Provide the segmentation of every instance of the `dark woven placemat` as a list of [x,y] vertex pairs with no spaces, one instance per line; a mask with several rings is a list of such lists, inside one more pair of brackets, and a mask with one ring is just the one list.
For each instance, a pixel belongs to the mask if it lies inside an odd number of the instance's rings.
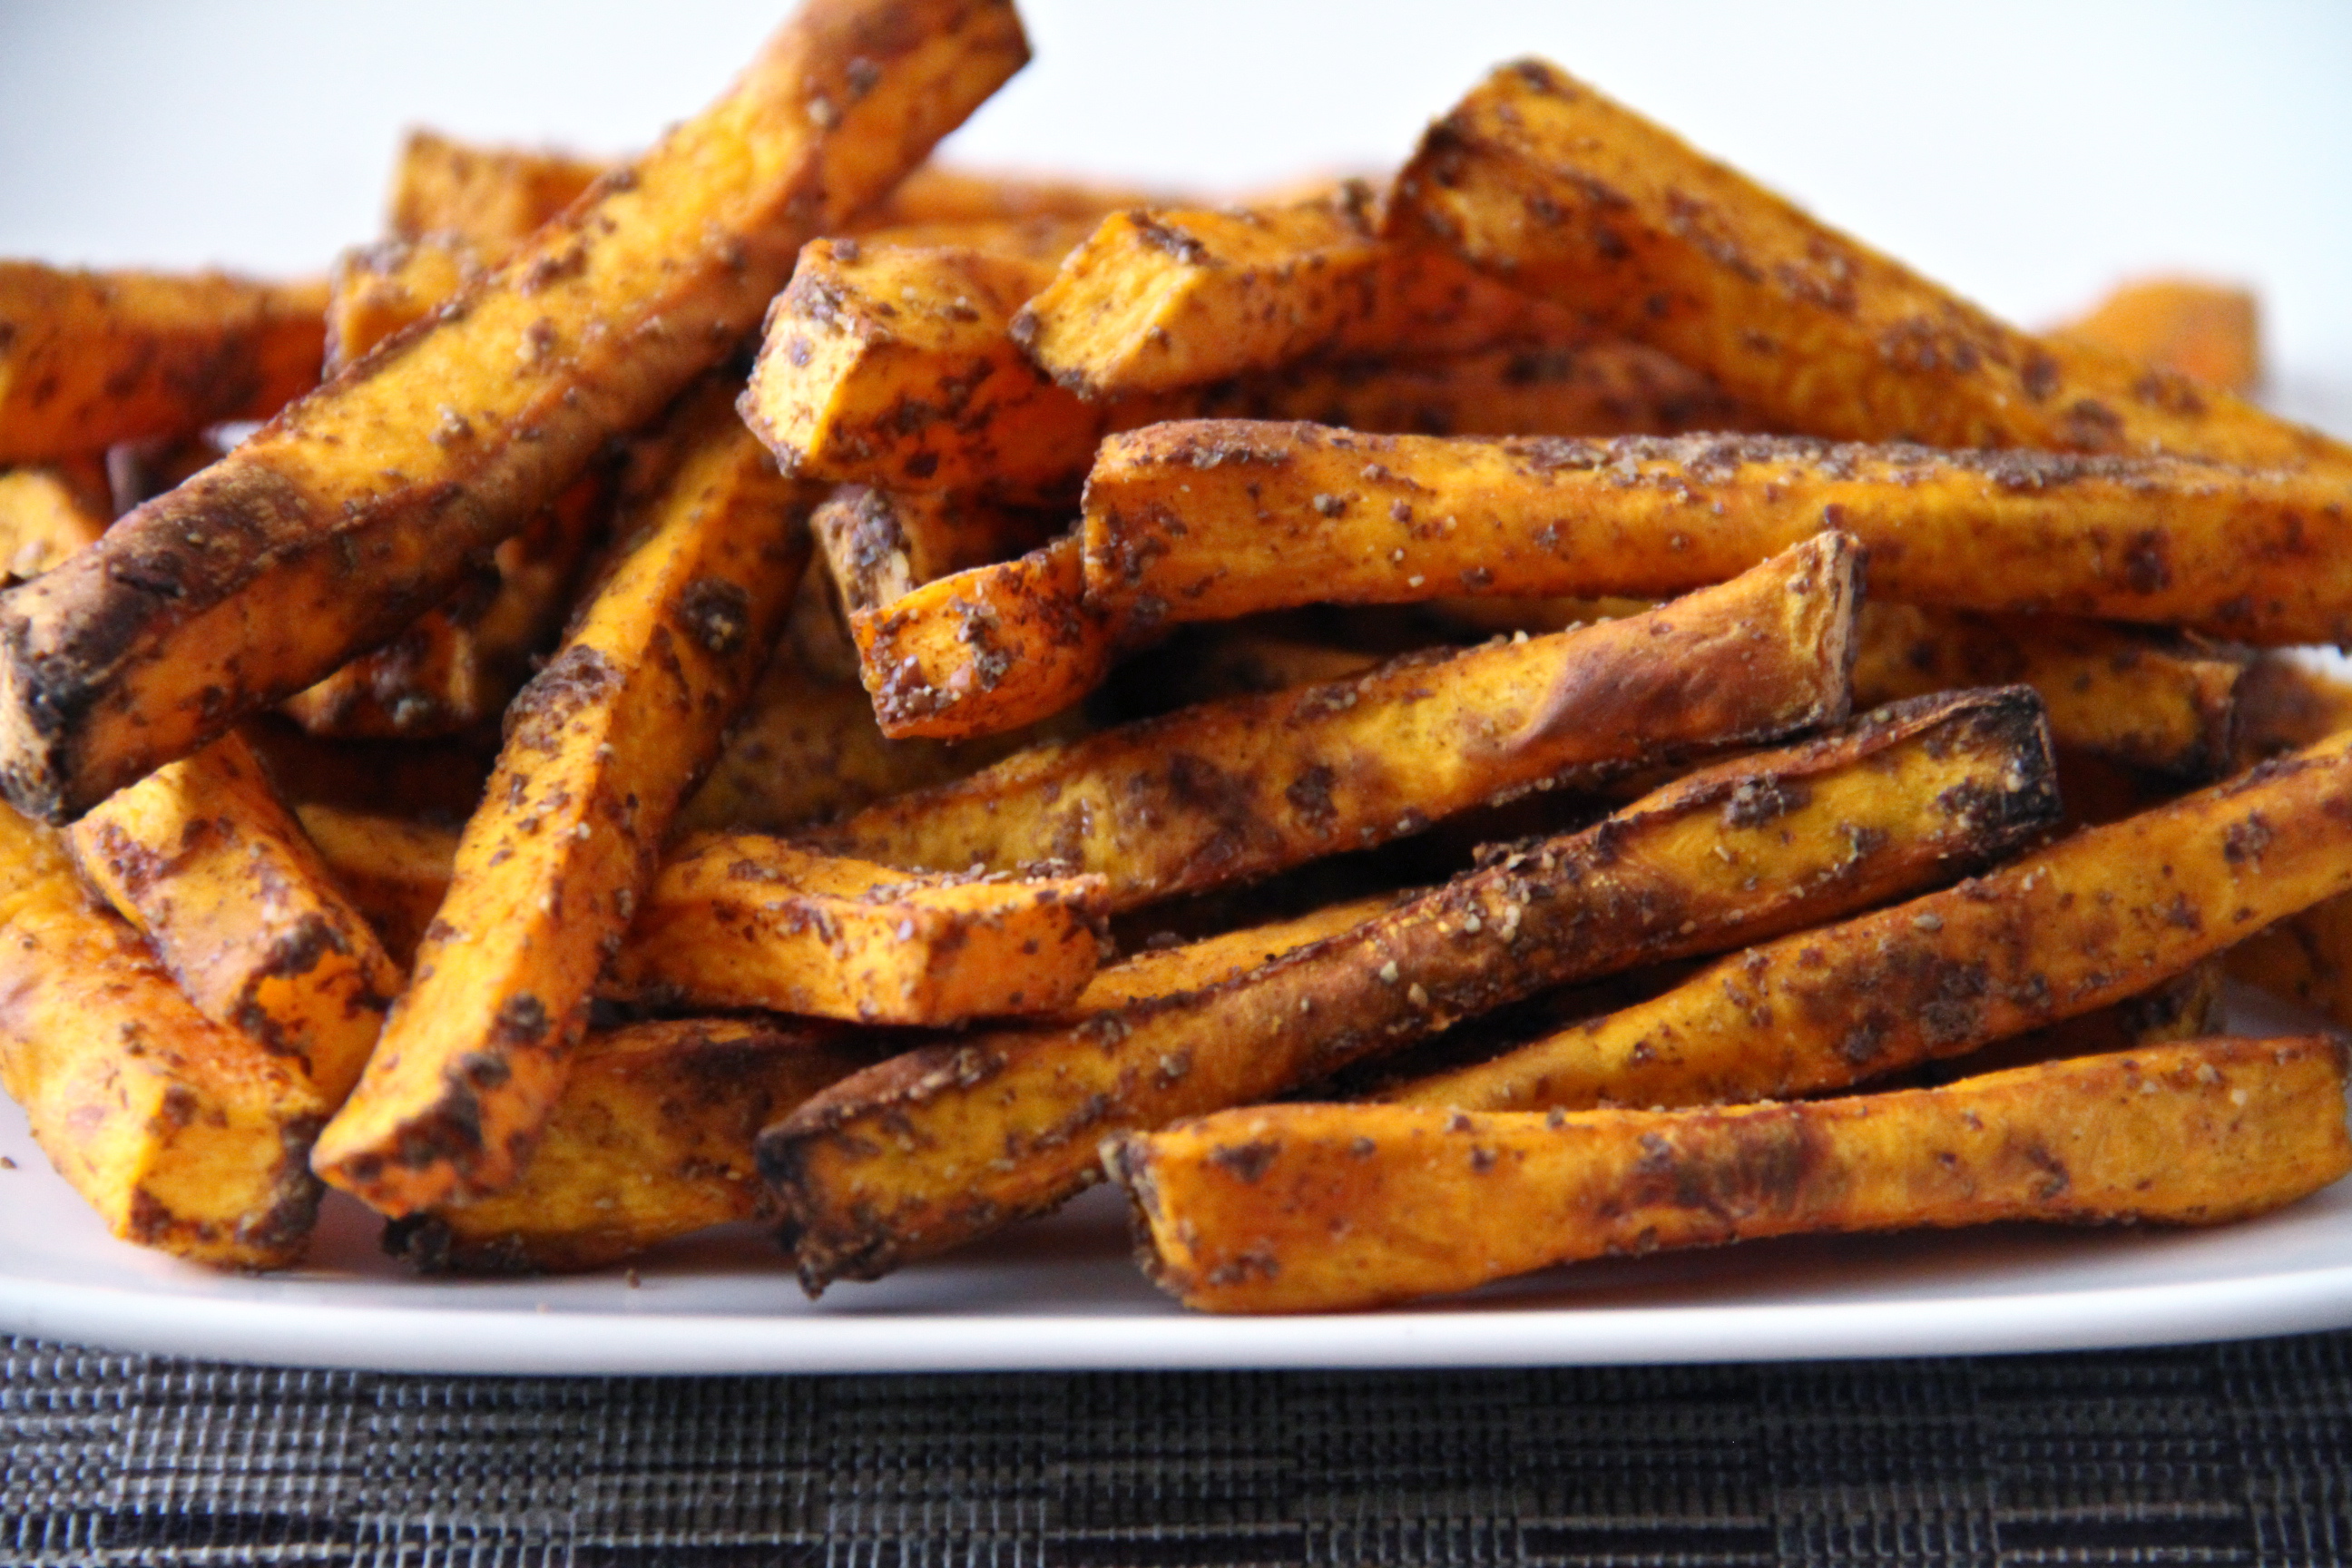
[[567,1379],[469,1378],[251,1369],[0,1340],[0,1560],[12,1564],[729,1565],[1465,1563],[1715,1565],[1802,1563],[2327,1563],[2352,1553],[2352,1333],[2153,1351],[1950,1361],[1376,1373],[1280,1373]]

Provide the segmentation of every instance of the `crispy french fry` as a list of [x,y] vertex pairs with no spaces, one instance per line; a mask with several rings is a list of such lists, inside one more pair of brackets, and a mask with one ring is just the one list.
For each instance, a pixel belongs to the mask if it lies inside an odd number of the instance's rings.
[[1104,1159],[1134,1200],[1154,1279],[1193,1309],[1220,1311],[1307,1311],[1355,1308],[1471,1287],[1561,1262],[1802,1233],[1960,1226],[2005,1220],[2213,1225],[2268,1211],[2328,1185],[2351,1168],[2341,1047],[2313,1039],[2211,1039],[2021,1068],[1937,1089],[1811,1103],[1699,1110],[1472,1115],[1417,1107],[1304,1105],[1246,1109],[1108,1142]]
[[852,613],[851,628],[876,720],[886,736],[958,740],[991,735],[1048,718],[1076,703],[1107,675],[1119,645],[1116,622],[1087,605],[1082,540],[1071,533],[1014,561],[958,573],[921,585],[886,605]]
[[698,374],[727,356],[789,274],[800,243],[877,196],[1024,60],[1026,44],[1005,0],[810,0],[718,102],[534,234],[514,258],[421,330],[381,347],[190,483],[131,514],[75,562],[0,596],[0,790],[34,816],[62,820],[381,642],[446,596],[472,552],[519,529],[583,468],[605,437],[645,423]]
[[871,1060],[874,1052],[840,1032],[719,1018],[641,1024],[590,1034],[522,1178],[502,1194],[392,1223],[384,1245],[424,1272],[576,1272],[613,1264],[664,1240],[728,1222],[770,1219],[772,1204],[753,1165],[752,1142],[759,1129],[813,1093]]
[[973,567],[1007,561],[1043,545],[1066,528],[1067,518],[1051,511],[1015,507],[948,491],[885,491],[861,486],[843,486],[811,516],[811,530],[825,560],[845,611],[855,612],[886,605],[922,584]]
[[389,205],[388,222],[391,234],[404,240],[447,235],[478,248],[498,253],[511,250],[582,195],[612,165],[553,152],[469,145],[423,128],[410,132],[398,157]]
[[100,453],[115,443],[185,436],[227,419],[268,418],[316,384],[320,368],[326,290],[320,283],[268,284],[215,274],[187,276],[65,271],[29,262],[0,261],[0,466]]
[[340,1104],[360,1075],[403,978],[359,910],[345,897],[244,741],[233,733],[102,802],[68,831],[68,847],[90,885],[142,933],[200,1014],[247,1035],[263,1050],[291,1064],[329,1108]]
[[1050,859],[1108,878],[1111,908],[1121,910],[1265,876],[1334,851],[1370,847],[1473,807],[1527,791],[1776,738],[1844,718],[1860,560],[1848,537],[1824,534],[1723,584],[1629,620],[1437,657],[1412,656],[1350,680],[1211,704],[1013,757],[963,781],[879,802],[816,837],[833,851],[900,866],[1008,870]]
[[2053,330],[2050,336],[2088,343],[2241,395],[2252,393],[2263,380],[2255,295],[2243,288],[2179,278],[2155,278],[2118,286],[2084,316]]
[[1176,421],[1108,438],[1087,482],[1087,586],[1142,622],[1215,619],[1311,601],[1400,602],[1454,594],[1654,595],[1721,580],[1824,526],[1853,531],[1871,551],[1874,597],[1990,611],[2049,611],[2189,627],[2240,640],[2268,643],[2352,638],[2352,470],[2256,474],[2160,458],[2126,458],[1852,447],[1765,437],[1502,440],[1369,436],[1301,425]]
[[757,836],[721,836],[682,842],[656,877],[642,916],[612,960],[612,985],[687,1005],[757,1008],[877,1024],[951,1026],[977,1017],[1057,1013],[1077,998],[1097,968],[1108,907],[1100,877],[926,876],[821,854]]
[[2098,1055],[2146,1046],[2189,1040],[2225,1032],[2224,970],[2219,958],[2209,957],[2172,978],[2125,1000],[2036,1028],[1954,1058],[1935,1059],[1911,1073],[1900,1073],[1874,1081],[1874,1089],[1935,1087],[1967,1078],[2074,1057]]
[[325,364],[330,374],[359,360],[380,342],[434,314],[487,272],[494,258],[452,235],[424,235],[412,239],[395,239],[352,248],[339,258],[331,274],[325,330]]
[[1958,887],[1731,957],[1653,1001],[1572,1027],[1487,1063],[1412,1085],[1398,1096],[1414,1103],[1486,1109],[1684,1104],[1782,1098],[1835,1089],[1936,1057],[1949,1056],[2128,997],[2282,919],[2352,888],[2352,734],[2149,812],[2077,833]]
[[352,737],[431,737],[457,733],[499,715],[530,674],[532,661],[552,641],[593,542],[605,519],[605,485],[593,473],[572,485],[520,531],[500,542],[477,576],[383,647],[363,654],[279,705],[282,712],[314,733]]
[[57,834],[0,806],[0,1085],[25,1110],[37,1142],[117,1237],[199,1261],[245,1268],[281,1268],[300,1257],[320,1192],[306,1163],[310,1142],[331,1107],[312,1083],[246,1035],[214,1023],[194,1009],[129,924],[91,900]]
[[0,469],[0,570],[9,581],[22,581],[38,575],[97,540],[111,519],[103,490],[67,467],[37,467]]
[[1446,243],[1528,291],[1572,305],[1606,328],[1647,342],[1696,369],[1784,428],[1852,441],[1916,440],[1944,447],[2034,447],[2093,453],[2140,453],[2155,449],[2263,468],[2324,463],[2352,468],[2352,449],[2210,387],[2084,343],[2032,338],[1805,214],[1547,63],[1530,58],[1499,68],[1431,129],[1397,181],[1386,218],[1391,236]]
[[1585,832],[1538,843],[1241,976],[1197,992],[1142,1001],[1060,1029],[1004,1030],[922,1047],[841,1081],[761,1134],[761,1168],[776,1188],[805,1288],[877,1274],[1060,1203],[1097,1177],[1097,1139],[1266,1097],[1540,990],[1651,962],[1735,946],[1948,877],[2037,831],[2056,815],[2037,700],[2017,689],[1908,705],[1874,715],[1822,741],[1708,769],[1658,792]]
[[1510,342],[1572,340],[1581,327],[1578,313],[1529,298],[1482,276],[1441,248],[1377,239],[1370,190],[1349,183],[1330,199],[1261,210],[1132,210],[1110,214],[1011,321],[1011,336],[1055,383],[1091,401],[1201,385],[1318,356],[1475,351]]
[[2238,682],[2248,666],[2244,658],[2135,630],[2060,616],[1989,616],[1874,602],[1864,606],[1853,676],[1856,705],[1868,706],[1941,689],[2012,683],[2031,685],[2043,697],[2055,742],[2123,763],[2193,780],[2218,776],[2229,764]]
[[814,494],[777,476],[765,452],[734,417],[728,383],[710,383],[674,415],[686,454],[669,482],[648,500],[612,574],[581,612],[563,648],[517,700],[484,805],[467,826],[448,895],[416,953],[414,980],[395,1007],[359,1087],[321,1135],[313,1161],[321,1176],[394,1215],[496,1191],[513,1180],[561,1088],[571,1050],[583,1034],[592,984],[644,897],[672,817],[770,653],[808,556],[804,521]]

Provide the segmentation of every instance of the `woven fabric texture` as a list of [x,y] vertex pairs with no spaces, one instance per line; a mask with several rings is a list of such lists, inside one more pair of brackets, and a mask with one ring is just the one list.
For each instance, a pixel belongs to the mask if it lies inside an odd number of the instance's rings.
[[2352,1556],[2352,1333],[2168,1350],[1976,1360],[1521,1371],[560,1379],[462,1378],[238,1368],[0,1340],[0,1561],[11,1564],[661,1565],[669,1568],[766,1565],[1644,1564],[1658,1568],[1801,1563],[2331,1563]]

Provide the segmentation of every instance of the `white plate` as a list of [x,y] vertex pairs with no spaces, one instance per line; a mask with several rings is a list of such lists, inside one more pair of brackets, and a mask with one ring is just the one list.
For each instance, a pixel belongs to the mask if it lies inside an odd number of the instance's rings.
[[[1557,1269],[1423,1309],[1339,1316],[1249,1319],[1187,1315],[1147,1284],[1130,1260],[1118,1200],[1103,1191],[983,1247],[807,1302],[765,1237],[747,1227],[673,1244],[641,1263],[636,1285],[617,1270],[586,1278],[441,1281],[416,1279],[375,1249],[376,1221],[355,1205],[331,1203],[308,1268],[271,1277],[222,1276],[115,1241],[38,1153],[14,1107],[0,1100],[0,1148],[17,1167],[0,1171],[0,1331],[121,1349],[264,1363],[436,1372],[594,1373],[1547,1364],[1827,1358],[2027,1351],[2248,1337],[2352,1325],[2352,1182],[2258,1221],[2209,1232],[2092,1231],[2013,1226],[1958,1233],[1790,1240]],[[2250,1008],[2237,1021],[2254,1028],[2284,1021]]]

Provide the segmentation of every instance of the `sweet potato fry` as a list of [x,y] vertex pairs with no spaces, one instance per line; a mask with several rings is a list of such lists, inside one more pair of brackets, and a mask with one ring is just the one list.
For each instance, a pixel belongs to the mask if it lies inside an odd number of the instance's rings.
[[1735,955],[1652,1001],[1570,1028],[1486,1064],[1424,1081],[1399,1093],[1414,1103],[1478,1110],[1700,1103],[1782,1098],[1834,1089],[1934,1058],[1950,1056],[2128,997],[2282,919],[2352,888],[2352,734],[2151,811],[2076,834],[1958,887]]
[[1002,1031],[923,1047],[841,1081],[761,1134],[761,1168],[776,1188],[805,1287],[877,1274],[1062,1202],[1098,1176],[1094,1144],[1100,1136],[1265,1098],[1542,989],[1655,961],[1736,946],[1939,879],[2012,846],[2056,815],[2037,700],[2017,689],[1886,710],[1824,740],[1711,768],[1658,792],[1585,832],[1534,843],[1368,921],[1204,990],[1142,1001],[1064,1028]]
[[883,491],[862,486],[842,486],[812,515],[811,527],[845,611],[855,612],[886,605],[922,584],[973,567],[1007,561],[1045,544],[1066,527],[1067,517],[1047,510],[1018,508],[950,491]]
[[327,289],[320,283],[271,284],[213,274],[188,276],[66,271],[24,261],[0,261],[0,466],[100,453],[114,443],[186,436],[222,420],[268,418],[316,384],[320,367]]
[[879,802],[816,837],[832,851],[899,866],[1008,870],[1048,859],[1108,878],[1111,908],[1122,910],[1269,875],[1337,850],[1370,847],[1473,807],[1522,793],[1783,736],[1845,718],[1859,559],[1847,536],[1824,534],[1723,584],[1630,620],[1441,656],[1410,656],[1350,680],[1203,705],[1059,746],[1029,751],[957,783]]
[[641,917],[612,960],[609,983],[623,993],[650,995],[668,1005],[756,1008],[876,1024],[952,1026],[978,1017],[1057,1012],[1077,998],[1098,966],[1107,907],[1099,877],[1016,878],[1008,874],[915,875],[875,864],[827,856],[757,836],[719,836],[681,843],[656,877]]
[[852,239],[814,241],[767,317],[763,344],[745,400],[744,417],[792,474],[891,489],[937,488],[1027,502],[1074,495],[1106,418],[1044,379],[1006,334],[1014,310],[1053,277],[1053,258],[968,246],[901,246]]
[[1450,594],[1655,595],[1722,580],[1823,526],[1850,530],[1871,550],[1874,597],[1986,611],[2047,611],[2185,626],[2252,643],[2352,637],[2352,470],[2255,474],[2159,458],[2126,458],[1852,447],[1764,437],[1500,440],[1369,436],[1300,425],[1176,421],[1106,439],[1088,482],[1086,522],[1088,589],[1143,621],[1217,619],[1310,601],[1402,602]]
[[130,925],[91,900],[57,834],[2,807],[0,811],[0,1085],[26,1111],[34,1136],[59,1173],[88,1201],[116,1237],[203,1262],[246,1268],[280,1268],[299,1258],[320,1193],[306,1162],[310,1144],[331,1106],[291,1064],[196,1012]]
[[68,845],[83,875],[117,911],[140,930],[200,1014],[249,1036],[257,1047],[297,1069],[328,1108],[340,1104],[360,1075],[403,978],[359,910],[345,897],[244,742],[233,733],[102,802],[68,831]]
[[2257,301],[2246,289],[2188,279],[2158,277],[2118,286],[2084,316],[2053,330],[2051,336],[2091,344],[2240,395],[2252,394],[2263,381]]
[[673,419],[690,435],[676,474],[620,531],[634,542],[578,616],[562,649],[517,700],[484,805],[467,826],[447,899],[417,952],[414,974],[355,1092],[322,1134],[314,1157],[320,1175],[394,1215],[498,1190],[514,1178],[561,1088],[570,1052],[583,1031],[591,985],[648,888],[669,823],[770,653],[808,556],[804,515],[817,497],[775,473],[766,453],[733,416],[729,384],[713,382],[683,405]]
[[2027,684],[2042,695],[2055,742],[2126,764],[2194,781],[2219,775],[2229,764],[2237,685],[2248,661],[2179,640],[2063,616],[1989,616],[1874,602],[1864,607],[1853,678],[1856,705],[1864,707],[1933,691],[1998,684]]
[[2315,904],[2252,936],[2228,951],[2223,961],[2230,977],[2315,1010],[2341,1027],[2352,1028],[2352,898],[2338,897]]
[[1370,190],[1352,182],[1327,200],[1266,209],[1125,211],[1109,215],[1011,321],[1011,336],[1054,381],[1091,402],[1200,385],[1314,357],[1480,350],[1504,342],[1570,341],[1581,327],[1578,313],[1529,298],[1475,272],[1443,248],[1377,239]]
[[643,1023],[589,1035],[522,1178],[502,1194],[392,1223],[384,1246],[426,1273],[580,1272],[619,1261],[661,1241],[727,1222],[771,1219],[771,1200],[754,1168],[751,1145],[759,1129],[817,1090],[873,1059],[873,1051],[840,1031],[717,1019]]
[[2269,758],[2301,749],[2341,731],[2352,729],[2352,682],[2314,667],[2306,656],[2289,652],[2262,654],[2252,661],[2238,685],[2232,764],[2240,770]]
[[37,576],[95,541],[111,521],[104,490],[66,467],[30,467],[0,470],[0,571],[12,582]]
[[381,347],[190,483],[129,515],[82,558],[0,597],[0,790],[35,816],[62,819],[380,643],[446,596],[473,552],[518,530],[583,468],[605,437],[646,423],[698,374],[727,357],[789,274],[800,244],[877,196],[1024,60],[1026,44],[1005,0],[810,0],[719,102],[534,234],[514,258],[418,331]]
[[406,137],[396,163],[387,217],[391,234],[403,240],[446,235],[477,248],[499,254],[511,250],[583,195],[611,165],[553,152],[470,145],[422,128]]
[[1565,1261],[1806,1233],[1959,1226],[2005,1220],[2212,1225],[2266,1212],[2328,1185],[2351,1168],[2341,1047],[2312,1039],[2210,1039],[2021,1068],[1937,1089],[1811,1103],[1701,1110],[1471,1115],[1425,1108],[1318,1105],[1259,1107],[1108,1141],[1104,1159],[1133,1199],[1154,1279],[1193,1309],[1219,1311],[1329,1311],[1460,1289]]
[[1078,701],[1107,675],[1119,646],[1117,623],[1087,605],[1082,541],[1071,533],[1014,561],[958,573],[923,584],[886,605],[852,614],[851,627],[876,719],[885,736],[959,740],[990,735],[1049,718]]
[[2263,468],[2324,463],[2352,468],[2352,449],[2210,387],[2092,345],[2028,336],[1802,212],[1545,62],[1530,59],[1500,68],[1432,129],[1396,181],[1386,232],[1402,239],[1443,241],[1524,289],[1576,307],[1603,327],[1649,342],[1699,371],[1783,428],[1851,441],[1915,440],[1952,448],[2021,447],[2092,453],[2168,452]]
[[457,829],[314,801],[293,807],[303,832],[327,867],[335,885],[362,914],[394,963],[409,965],[446,895],[461,835]]

